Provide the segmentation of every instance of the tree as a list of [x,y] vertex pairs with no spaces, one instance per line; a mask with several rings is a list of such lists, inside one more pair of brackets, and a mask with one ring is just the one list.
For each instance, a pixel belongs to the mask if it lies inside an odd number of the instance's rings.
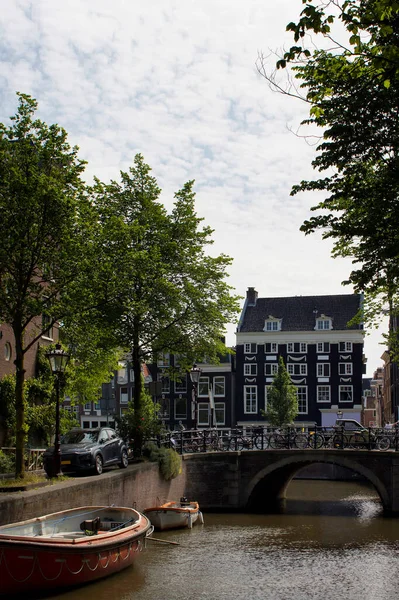
[[284,364],[283,358],[279,356],[278,371],[274,377],[273,382],[268,388],[267,397],[267,406],[265,411],[262,411],[263,416],[268,419],[272,426],[281,426],[291,424],[298,414],[298,408],[297,391],[296,387],[292,382]]
[[142,413],[141,363],[166,351],[181,355],[181,368],[184,373],[200,356],[217,360],[217,353],[223,349],[221,339],[226,323],[232,320],[239,311],[238,297],[231,295],[231,287],[226,284],[226,270],[232,260],[224,254],[213,257],[204,251],[212,243],[210,227],[200,227],[202,219],[197,216],[194,209],[195,194],[193,190],[194,181],[189,181],[176,195],[173,209],[169,215],[159,200],[161,191],[142,156],[138,154],[128,172],[121,172],[121,181],[104,184],[97,179],[92,191],[93,199],[102,227],[101,237],[98,241],[98,254],[104,264],[109,264],[106,276],[109,295],[112,299],[103,315],[113,325],[119,346],[130,353],[135,384],[134,389],[133,407],[137,433],[135,443],[140,447],[142,435],[139,430]]
[[[307,49],[304,45],[291,47],[277,63],[277,68],[290,66],[304,93],[303,98],[310,106],[310,116],[302,124],[321,127],[322,133],[313,167],[327,175],[321,178],[303,182],[293,187],[292,193],[315,191],[326,194],[324,199],[311,209],[319,213],[303,223],[301,230],[308,234],[322,229],[323,237],[333,239],[333,256],[351,257],[355,267],[345,283],[352,283],[356,292],[366,292],[366,303],[358,319],[372,325],[388,306],[391,312],[398,303],[397,292],[399,272],[398,198],[399,194],[398,164],[399,132],[398,124],[399,102],[399,3],[385,0],[347,0],[340,5],[335,2],[314,6],[311,0],[304,0],[305,7],[298,23],[289,23],[287,29],[294,32],[294,42],[306,39],[307,32],[324,35],[330,44],[328,49]],[[337,41],[331,27],[337,19],[343,23],[348,37],[347,45]],[[327,12],[335,6],[335,14]]]
[[15,398],[16,422],[16,477],[24,477],[23,449],[26,432],[24,390],[24,359],[27,351],[37,344],[43,334],[65,314],[70,295],[77,292],[78,282],[87,269],[84,262],[86,240],[85,221],[87,214],[87,200],[84,195],[84,185],[81,178],[85,163],[78,158],[78,149],[69,147],[66,131],[57,125],[48,125],[34,117],[37,106],[36,101],[26,94],[18,94],[19,102],[17,113],[12,117],[10,125],[0,124],[0,210],[2,221],[2,234],[0,238],[0,319],[11,326],[14,335],[16,352],[15,361],[16,375]]

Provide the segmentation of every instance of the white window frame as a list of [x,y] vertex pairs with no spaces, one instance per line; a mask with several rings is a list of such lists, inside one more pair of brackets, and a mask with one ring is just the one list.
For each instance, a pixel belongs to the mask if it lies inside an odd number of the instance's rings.
[[91,402],[89,402],[84,404],[84,410],[87,411],[91,411],[92,406]]
[[[276,342],[266,342],[264,348],[266,354],[277,354],[278,352],[278,343]],[[266,349],[267,345],[268,347],[270,344],[271,349],[269,350]]]
[[[128,405],[129,397],[129,388],[125,386],[120,388],[120,404],[126,405],[127,403]],[[126,390],[126,393],[123,393],[122,390]]]
[[244,343],[244,354],[256,354],[257,352],[257,345],[256,343],[252,343],[246,342],[248,343]]
[[[198,397],[204,397],[209,398],[209,386],[210,388],[209,376],[201,376],[198,385]],[[206,386],[206,390],[205,392],[205,388]]]
[[[216,425],[218,426],[225,425],[225,419],[226,407],[225,402],[215,402],[215,415]],[[221,416],[224,418],[217,418]]]
[[[330,403],[331,401],[331,386],[327,385],[318,385],[317,388],[317,403]],[[326,392],[328,392],[328,399],[321,399],[322,397],[324,398],[325,391]]]
[[338,364],[338,369],[339,375],[352,375],[353,373],[353,364],[350,362],[344,362]]
[[[207,427],[209,427],[210,423],[210,407],[209,402],[198,402],[197,407],[197,422],[198,426]],[[205,418],[201,418],[205,413],[206,410],[206,420]]]
[[[307,364],[305,363],[288,363],[287,366],[287,370],[290,376],[306,376],[307,374]],[[294,372],[297,371],[299,372]]]
[[[350,341],[345,341],[343,342],[339,342],[339,351],[340,353],[347,352],[352,353],[353,351],[353,343]],[[343,346],[343,348],[340,347]]]
[[[330,369],[330,363],[317,363],[317,377],[330,377],[331,370]],[[328,374],[325,373],[326,370]],[[322,373],[319,372],[322,371]]]
[[[297,353],[302,354],[307,353],[307,343],[305,342],[291,342],[287,343],[287,352],[291,354],[293,354]],[[299,350],[295,350],[295,344],[299,344]]]
[[175,383],[175,393],[187,393],[187,377],[186,373],[181,375],[181,380],[176,380]]
[[332,322],[331,318],[323,317],[316,319],[316,323],[315,330],[321,331],[330,330],[332,329]]
[[158,373],[158,379],[161,383],[161,393],[164,394],[169,394],[170,392],[170,380],[169,376],[163,375],[162,373]]
[[[297,386],[297,390],[298,410],[298,414],[308,414],[308,387],[306,386],[300,385],[302,386]],[[305,406],[306,410],[300,410],[300,401],[305,403]],[[304,389],[304,399],[303,396],[300,400],[299,395],[300,394],[299,390],[302,390],[302,394]]]
[[[322,354],[329,354],[330,352],[330,342],[317,342],[317,353]],[[326,345],[327,347],[329,349],[326,349]]]
[[244,392],[243,396],[244,400],[244,414],[257,414],[258,410],[257,387],[256,385],[244,385]]
[[270,332],[281,331],[281,319],[266,319],[265,322],[264,331]]
[[257,364],[255,363],[244,363],[244,376],[256,376],[257,374]]
[[157,365],[159,367],[169,367],[170,365],[170,353],[168,352],[164,352],[166,353],[162,353],[158,356]]
[[[274,376],[278,371],[278,363],[265,363],[264,368],[264,375],[267,376]],[[270,372],[268,373],[267,371],[269,370]]]
[[[213,389],[214,397],[224,397],[225,395],[225,377],[223,376],[214,376],[213,381]],[[216,390],[219,388],[219,391]]]
[[[339,388],[339,402],[342,403],[353,403],[353,386],[351,385],[340,385]],[[342,397],[342,393],[350,391],[351,398],[349,400],[347,399],[343,399]]]

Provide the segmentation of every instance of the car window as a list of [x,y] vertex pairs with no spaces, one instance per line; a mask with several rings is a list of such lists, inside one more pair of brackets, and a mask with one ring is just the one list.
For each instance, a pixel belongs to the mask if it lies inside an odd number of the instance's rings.
[[97,442],[98,431],[75,431],[73,432],[69,432],[61,437],[61,443],[66,444],[74,444],[90,442]]
[[109,438],[107,430],[102,430],[99,437],[99,442],[103,442],[108,441]]
[[107,429],[106,431],[107,431],[110,438],[111,439],[116,439],[117,437],[117,435],[115,431],[111,429]]
[[355,430],[359,428],[355,423],[351,422],[347,422],[346,424],[345,422],[345,429],[350,430]]

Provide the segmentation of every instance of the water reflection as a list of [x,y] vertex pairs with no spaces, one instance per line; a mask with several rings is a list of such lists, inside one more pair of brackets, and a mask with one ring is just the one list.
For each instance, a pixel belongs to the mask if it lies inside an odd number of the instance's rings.
[[233,514],[205,514],[205,526],[196,526],[192,529],[156,534],[164,539],[179,542],[180,546],[169,546],[152,542],[134,567],[99,583],[51,597],[52,600],[223,600],[303,600],[307,599],[382,600],[396,600],[399,591],[398,562],[399,519],[383,518],[380,501],[373,489],[357,483],[294,481],[290,486],[284,513],[263,515]]

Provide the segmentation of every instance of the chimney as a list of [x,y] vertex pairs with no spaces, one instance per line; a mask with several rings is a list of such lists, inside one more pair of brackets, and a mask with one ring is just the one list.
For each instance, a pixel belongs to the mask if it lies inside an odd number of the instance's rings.
[[246,297],[248,306],[255,306],[258,297],[258,293],[255,289],[254,287],[249,287],[247,291]]

